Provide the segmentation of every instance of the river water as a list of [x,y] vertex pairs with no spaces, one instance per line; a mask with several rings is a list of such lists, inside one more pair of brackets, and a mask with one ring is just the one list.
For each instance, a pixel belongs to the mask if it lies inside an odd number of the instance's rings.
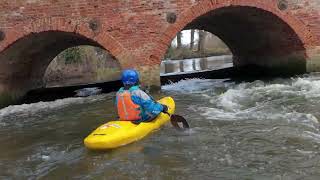
[[186,59],[180,60],[166,60],[162,61],[160,68],[160,75],[170,75],[177,74],[190,73],[202,71],[215,70],[233,67],[233,59],[232,55],[222,55],[220,56],[216,56],[201,58]]
[[183,115],[189,122],[192,128],[186,132],[178,132],[168,124],[161,129],[140,141],[127,146],[106,152],[91,152],[85,149],[82,142],[85,137],[99,125],[114,118],[113,99],[114,93],[92,96],[84,98],[69,98],[48,102],[11,106],[0,110],[0,179],[152,179],[282,179],[320,179],[320,158],[319,154],[320,136],[318,119],[320,118],[320,73],[293,78],[237,83],[226,79],[222,80],[210,80],[196,79],[184,80],[174,84],[163,86],[162,94],[154,94],[155,97],[172,96],[176,100],[177,108],[177,114]]

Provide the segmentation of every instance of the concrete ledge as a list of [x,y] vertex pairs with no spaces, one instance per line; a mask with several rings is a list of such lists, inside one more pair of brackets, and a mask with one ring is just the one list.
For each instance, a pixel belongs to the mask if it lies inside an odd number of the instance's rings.
[[213,70],[197,72],[188,73],[184,73],[168,75],[162,75],[161,78],[161,84],[163,85],[168,84],[172,82],[177,82],[184,79],[200,78],[207,79],[220,79],[229,78],[233,76],[234,74],[234,69],[232,66],[231,68],[227,68],[218,70]]
[[70,97],[74,97],[76,94],[76,90],[84,88],[97,87],[101,88],[102,89],[102,93],[107,93],[111,92],[116,91],[122,86],[122,84],[120,80],[116,80],[118,81],[113,81],[109,82],[99,83],[84,85],[71,86],[63,87],[58,87],[44,88],[32,90],[27,93],[24,97],[15,103],[15,104],[28,103],[32,103],[40,101],[52,101],[58,99]]
[[307,61],[307,72],[319,72],[320,70],[320,46],[316,46],[318,47],[309,48],[307,52],[309,57]]

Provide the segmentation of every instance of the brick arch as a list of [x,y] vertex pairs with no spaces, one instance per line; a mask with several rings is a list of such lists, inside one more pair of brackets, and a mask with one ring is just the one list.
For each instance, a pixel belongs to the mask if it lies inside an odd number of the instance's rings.
[[2,52],[19,40],[31,34],[52,31],[57,31],[73,33],[84,37],[92,40],[98,44],[96,45],[101,47],[107,51],[119,61],[120,65],[126,64],[126,57],[134,56],[128,53],[129,51],[111,35],[107,32],[102,30],[103,24],[101,24],[100,30],[96,32],[90,29],[88,20],[80,20],[76,21],[72,19],[58,17],[58,18],[53,17],[51,18],[44,18],[33,21],[24,22],[4,31],[5,35],[5,39],[0,44],[0,52]]
[[101,25],[101,29],[96,31],[91,30],[87,21],[78,21],[65,18],[44,18],[34,21],[26,22],[22,22],[9,29],[5,29],[5,38],[0,44],[0,70],[1,74],[0,79],[0,92],[10,92],[11,96],[20,97],[30,90],[44,86],[43,77],[47,68],[54,57],[67,48],[80,45],[88,45],[100,47],[109,52],[115,59],[119,61],[120,68],[126,67],[126,60],[132,56],[116,39],[107,32],[102,30],[103,24]]
[[[222,8],[237,7],[247,7],[256,8],[269,13],[278,18],[288,25],[296,34],[303,45],[304,49],[317,43],[317,39],[313,32],[302,22],[296,18],[291,14],[287,11],[280,11],[277,6],[278,1],[272,0],[272,1],[250,0],[214,0],[204,0],[177,15],[178,16],[177,20],[174,24],[170,25],[161,32],[163,32],[158,38],[154,40],[157,44],[155,49],[151,51],[152,55],[157,57],[159,64],[173,38],[175,37],[177,33],[185,28],[189,24],[196,19],[209,13]],[[306,53],[306,58],[308,56]]]

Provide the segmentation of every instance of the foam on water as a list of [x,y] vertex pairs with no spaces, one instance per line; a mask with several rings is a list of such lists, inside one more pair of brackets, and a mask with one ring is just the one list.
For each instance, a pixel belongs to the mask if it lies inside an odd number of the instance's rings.
[[75,97],[71,98],[59,99],[54,101],[44,102],[40,102],[28,104],[14,105],[9,106],[2,109],[0,109],[0,120],[4,119],[6,116],[13,115],[21,115],[19,116],[30,115],[35,114],[41,111],[57,109],[61,109],[73,104],[79,104],[88,103],[96,101],[101,100],[106,96],[104,95],[100,95],[98,96],[93,96],[85,98],[81,97]]
[[102,90],[102,89],[97,87],[94,87],[90,88],[85,88],[74,91],[76,92],[76,96],[83,97],[84,97],[100,94]]
[[[307,154],[313,152],[312,148],[314,144],[320,144],[319,120],[320,114],[317,107],[320,101],[320,78],[299,77],[301,78],[284,79],[280,79],[269,82],[258,81],[235,84],[230,83],[221,93],[214,90],[222,86],[213,80],[203,80],[199,79],[193,80],[187,80],[170,85],[166,87],[173,91],[178,88],[176,91],[188,94],[196,92],[201,95],[201,103],[197,105],[191,106],[188,109],[196,114],[199,114],[211,123],[215,121],[244,121],[244,123],[239,122],[244,128],[243,132],[247,132],[246,128],[247,124],[261,124],[252,134],[262,139],[267,139],[271,137],[283,138],[285,143],[297,145],[301,143],[301,149],[295,151],[301,154]],[[212,89],[209,91],[204,88]],[[236,131],[242,128],[238,127]]]
[[234,84],[230,83],[226,89],[226,91],[220,94],[214,94],[208,92],[207,89],[221,87],[224,81],[196,79],[185,80],[165,86],[162,89],[170,91],[176,91],[182,93],[201,93],[203,99],[208,101],[208,104],[204,103],[205,106],[190,107],[191,110],[201,112],[201,115],[208,119],[217,120],[261,119],[276,120],[282,119],[291,122],[296,122],[314,129],[316,128],[315,124],[318,124],[318,120],[316,116],[312,114],[297,111],[295,103],[290,103],[290,101],[295,101],[296,99],[300,99],[308,101],[312,101],[315,97],[320,97],[320,79],[304,78],[294,78],[288,83],[267,83],[260,81],[256,81],[249,83]]
[[228,79],[217,79],[219,80],[201,79],[195,78],[193,79],[181,80],[181,81],[162,86],[162,90],[174,92],[185,93],[197,93],[204,92],[213,87],[219,87],[227,85],[225,81]]
[[308,79],[299,78],[291,85],[296,88],[301,92],[299,93],[305,96],[305,97],[310,99],[313,98],[320,97],[320,80],[316,80]]

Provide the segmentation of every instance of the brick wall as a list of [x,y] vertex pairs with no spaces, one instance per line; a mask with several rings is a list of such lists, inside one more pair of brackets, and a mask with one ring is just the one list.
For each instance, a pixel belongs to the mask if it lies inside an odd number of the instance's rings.
[[[282,18],[297,32],[306,45],[311,46],[315,44],[319,44],[320,32],[320,25],[319,0],[285,0],[287,8],[284,10],[279,10],[278,5],[281,0],[213,0],[180,0],[172,1],[154,0],[150,1],[140,0],[118,1],[92,0],[2,0],[0,7],[0,28],[5,34],[5,39],[0,42],[0,51],[4,50],[6,47],[25,35],[34,32],[52,30],[73,31],[84,35],[97,41],[101,44],[115,56],[121,56],[124,50],[135,55],[137,59],[150,64],[157,62],[146,62],[152,54],[146,52],[160,51],[158,48],[158,43],[163,43],[164,49],[168,44],[174,35],[190,21],[198,16],[216,8],[231,5],[240,5],[257,7],[267,10],[276,15]],[[167,14],[171,12],[177,15],[177,22],[173,24],[167,22]],[[90,27],[90,23],[98,27],[94,32]],[[156,58],[163,55],[163,50],[160,54],[155,54]]]
[[[113,55],[119,61],[123,68],[135,66],[145,72],[148,66],[153,72],[159,72],[159,63],[172,39],[181,30],[189,27],[204,29],[218,33],[240,56],[240,64],[256,62],[254,56],[244,56],[250,52],[257,57],[266,55],[260,50],[253,48],[253,39],[246,41],[239,39],[250,35],[252,29],[245,29],[250,25],[265,29],[270,28],[272,33],[262,33],[257,29],[253,32],[254,37],[261,43],[270,36],[272,40],[282,39],[276,42],[270,56],[280,56],[280,47],[285,52],[291,55],[299,51],[299,57],[303,54],[306,60],[310,60],[309,67],[317,67],[318,57],[320,53],[320,1],[316,0],[169,0],[113,0],[7,0],[0,0],[0,92],[20,88],[17,84],[13,85],[11,81],[23,81],[25,89],[31,89],[42,85],[39,79],[43,76],[43,71],[57,53],[68,47],[86,44],[103,47]],[[237,21],[233,18],[236,14],[231,11],[221,11],[226,16],[219,15],[218,10],[231,7],[250,7],[251,13],[240,13]],[[220,26],[214,26],[214,22],[205,19],[211,16],[221,21],[225,19],[232,20],[238,25],[230,26],[225,23]],[[155,73],[152,78],[144,77],[147,84],[159,84],[159,74]],[[267,61],[274,57],[266,57],[264,63],[259,64],[271,66],[277,62]],[[247,48],[242,49],[238,42],[249,42]],[[43,36],[41,32],[51,32],[57,34]],[[265,19],[258,17],[271,17],[266,23],[262,23]],[[253,61],[241,61],[250,57]],[[55,32],[68,32],[68,34],[59,34]],[[269,43],[265,43],[266,47],[270,46],[271,39]],[[249,15],[241,18],[241,14]],[[275,28],[285,28],[282,31]],[[289,60],[284,58],[283,63]],[[284,31],[288,31],[288,37]],[[278,25],[272,24],[277,21]],[[225,31],[229,33],[221,33]]]

